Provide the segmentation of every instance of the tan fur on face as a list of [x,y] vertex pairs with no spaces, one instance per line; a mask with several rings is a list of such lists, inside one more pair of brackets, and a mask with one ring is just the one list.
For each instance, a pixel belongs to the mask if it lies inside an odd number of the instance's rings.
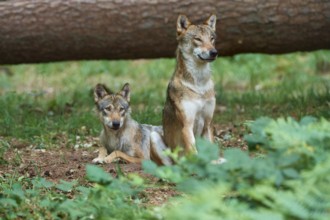
[[215,31],[216,19],[215,15],[211,15],[202,25],[193,25],[185,15],[179,15],[177,22],[177,38],[178,42],[177,55],[177,64],[176,69],[168,85],[166,102],[163,111],[163,118],[164,140],[166,145],[172,149],[181,146],[184,148],[184,153],[196,152],[195,143],[195,138],[200,136],[206,138],[211,141],[213,140],[211,125],[215,104],[215,94],[213,82],[211,78],[211,72],[209,62],[215,59],[217,53],[215,49]]

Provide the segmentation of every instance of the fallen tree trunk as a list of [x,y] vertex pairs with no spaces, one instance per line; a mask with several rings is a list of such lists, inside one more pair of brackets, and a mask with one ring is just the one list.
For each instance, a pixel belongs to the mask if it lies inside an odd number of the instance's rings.
[[292,1],[282,0],[247,0],[237,1],[225,0],[221,1],[211,0],[189,0],[185,1],[175,0],[168,1],[160,0],[119,1],[115,0],[54,0],[50,1],[46,0],[11,0],[0,2],[0,64],[34,63],[67,60],[98,59],[125,59],[148,58],[173,57],[176,46],[176,21],[178,14],[184,13],[194,22],[201,22],[212,13],[216,13],[218,17],[217,28],[217,47],[221,55],[231,55],[242,53],[254,52],[276,54],[297,51],[310,51],[320,49],[330,49],[330,2],[319,0]]

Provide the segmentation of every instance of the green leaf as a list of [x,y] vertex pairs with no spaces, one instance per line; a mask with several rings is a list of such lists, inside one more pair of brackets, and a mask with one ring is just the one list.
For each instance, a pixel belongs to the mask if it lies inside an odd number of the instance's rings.
[[299,177],[299,173],[294,169],[292,168],[289,168],[285,169],[282,171],[285,176],[290,178],[295,179]]
[[300,125],[303,126],[304,126],[317,122],[317,119],[314,117],[310,116],[307,116],[303,117],[300,121]]
[[40,201],[39,204],[41,207],[47,208],[51,208],[54,204],[55,202],[49,199],[44,199]]
[[67,192],[71,192],[73,188],[76,184],[76,182],[72,181],[74,182],[69,182],[62,180],[60,180],[60,184],[56,185],[56,188],[62,191]]
[[[78,204],[80,203],[75,200],[66,200],[59,206],[59,210],[66,212],[70,215],[70,219],[77,219],[82,216],[86,215],[86,210],[90,207],[84,207],[82,210],[80,206],[84,204]],[[97,203],[96,204],[97,206]]]
[[142,167],[144,171],[150,174],[156,175],[154,174],[156,174],[157,167],[158,168],[157,164],[150,160],[143,160],[142,163]]
[[48,188],[50,188],[54,186],[54,183],[51,182],[46,180],[47,179],[42,178],[40,179],[40,183],[43,187]]
[[134,173],[130,173],[129,175],[128,173],[128,177],[130,181],[133,186],[143,186],[144,182],[144,179],[138,175]]
[[9,207],[7,206],[11,207],[9,206],[14,207],[18,207],[18,206],[17,202],[13,199],[9,198],[0,198],[0,203],[2,207]]
[[182,182],[177,185],[177,189],[186,193],[192,193],[197,192],[206,188],[211,187],[211,183],[206,182],[208,181],[203,180],[203,181],[192,178],[189,179]]
[[273,211],[261,211],[257,212],[250,212],[248,215],[251,219],[256,220],[284,220],[283,215],[281,213],[277,213]]
[[283,174],[278,170],[275,175],[275,184],[276,186],[280,186],[283,182],[284,178],[283,179]]
[[86,175],[87,179],[93,182],[98,183],[102,185],[105,185],[110,184],[113,179],[112,177],[101,168],[95,165],[88,165],[90,164],[86,165]]
[[219,158],[219,147],[215,144],[212,143],[205,139],[198,138],[196,141],[197,150],[198,150],[197,158],[198,158],[202,161],[208,163],[213,160],[215,160]]
[[248,155],[247,152],[245,152],[240,149],[232,148],[234,149],[229,149],[224,151],[224,158],[226,158],[227,162],[222,165],[225,168],[229,170],[232,170],[246,168],[252,165],[251,160]]
[[19,183],[14,183],[13,186],[13,194],[18,197],[19,197],[20,201],[21,200],[25,198],[24,191],[22,189],[22,185]]
[[90,193],[90,188],[82,186],[78,186],[76,189],[82,193],[84,195],[88,195],[89,191]]
[[267,117],[262,117],[260,118],[259,118],[255,121],[247,124],[250,130],[251,130],[251,134],[245,135],[244,136],[244,140],[246,141],[250,151],[253,151],[258,150],[258,146],[264,146],[269,140],[268,134],[266,133],[265,128],[267,128],[272,121],[273,120]]
[[282,167],[286,167],[294,164],[300,159],[300,155],[296,154],[293,154],[289,155],[285,157],[282,158],[279,162],[279,166]]
[[283,192],[278,192],[274,197],[276,203],[280,206],[283,211],[284,209],[284,214],[286,211],[287,216],[290,216],[297,217],[297,219],[310,219],[309,216],[308,210],[306,208],[303,204],[301,204],[294,195],[290,193],[286,193],[282,191]]

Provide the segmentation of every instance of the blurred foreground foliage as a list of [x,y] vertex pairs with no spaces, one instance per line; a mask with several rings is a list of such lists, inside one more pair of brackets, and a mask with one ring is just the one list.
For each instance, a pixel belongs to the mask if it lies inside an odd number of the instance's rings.
[[186,157],[178,158],[176,153],[170,153],[175,161],[176,165],[159,167],[151,161],[144,161],[143,166],[145,171],[168,182],[175,183],[178,191],[182,192],[184,196],[174,198],[168,203],[161,207],[147,208],[143,207],[143,189],[147,186],[141,177],[132,175],[114,178],[99,167],[90,165],[86,169],[86,177],[91,185],[85,186],[80,186],[75,182],[60,181],[57,185],[42,178],[29,179],[21,176],[16,182],[8,175],[0,178],[0,217],[4,219],[17,219],[21,218],[36,219],[220,219],[269,219],[273,220],[296,219],[330,219],[330,177],[328,173],[330,169],[329,153],[330,145],[330,122],[325,119],[318,119],[311,117],[304,117],[299,121],[289,118],[280,118],[276,120],[268,118],[260,118],[247,124],[250,132],[244,136],[249,146],[249,152],[233,148],[224,150],[223,155],[228,161],[222,165],[210,163],[210,161],[218,159],[219,149],[217,145],[201,140],[197,143],[199,154]]
[[[199,154],[191,157],[178,159],[176,165],[165,167],[157,167],[150,160],[144,163],[145,170],[163,179],[176,183],[179,190],[186,192],[188,196],[175,201],[164,210],[165,219],[261,219],[330,219],[330,178],[327,173],[330,169],[330,163],[328,159],[330,155],[330,122],[324,119],[317,120],[311,117],[304,117],[298,122],[291,118],[280,118],[276,120],[268,118],[261,118],[248,124],[251,133],[244,136],[249,146],[250,152],[245,152],[239,149],[233,149],[224,150],[224,157],[228,160],[223,165],[210,164],[210,159],[216,160],[219,154],[218,147],[204,141],[198,143]],[[249,153],[254,153],[253,157]]]

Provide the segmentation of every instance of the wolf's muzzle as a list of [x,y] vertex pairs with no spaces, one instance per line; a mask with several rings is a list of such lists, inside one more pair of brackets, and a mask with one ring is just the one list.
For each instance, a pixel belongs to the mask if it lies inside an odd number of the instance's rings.
[[217,57],[218,53],[218,51],[214,48],[210,50],[209,53],[210,58],[215,59]]
[[113,121],[112,123],[112,127],[115,131],[116,130],[120,128],[120,122],[118,121]]

